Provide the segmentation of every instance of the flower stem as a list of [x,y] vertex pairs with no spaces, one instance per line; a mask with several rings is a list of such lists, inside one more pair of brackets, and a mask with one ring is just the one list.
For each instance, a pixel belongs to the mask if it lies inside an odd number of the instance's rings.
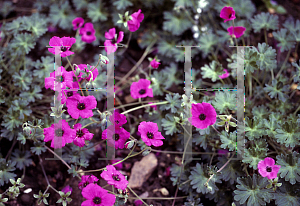
[[53,151],[48,147],[45,145],[43,146],[46,147],[47,150],[49,151],[63,162],[68,168],[69,169],[71,169],[71,167],[59,156]]
[[264,28],[264,35],[266,44],[268,45],[267,36],[266,28]]
[[283,70],[285,66],[285,64],[286,64],[291,52],[291,49],[290,49],[287,55],[281,68],[278,73],[277,72],[276,79],[277,79]]
[[129,186],[126,187],[140,200],[147,206],[150,206],[140,198]]
[[121,113],[122,114],[127,114],[128,113],[139,109],[142,108],[154,105],[160,105],[170,103],[167,101],[161,101],[163,102],[151,103],[153,104],[142,105],[138,107],[130,109],[126,111]]

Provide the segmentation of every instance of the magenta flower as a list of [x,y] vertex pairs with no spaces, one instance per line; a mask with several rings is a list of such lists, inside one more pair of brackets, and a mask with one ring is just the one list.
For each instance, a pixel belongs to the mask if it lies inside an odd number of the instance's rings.
[[60,56],[63,57],[69,56],[75,53],[70,51],[69,52],[70,47],[76,42],[76,40],[75,38],[65,37],[60,38],[60,37],[55,36],[50,39],[49,44],[50,46],[54,46],[52,48],[48,48],[48,51],[52,53],[53,54],[55,54],[55,46],[60,46],[61,51]]
[[59,93],[58,98],[58,100],[61,100],[61,103],[62,105],[66,103],[67,98],[74,96],[79,96],[81,95],[76,92],[78,91],[66,91],[68,90],[64,91],[61,93]]
[[267,177],[269,179],[273,179],[277,177],[277,173],[280,171],[278,170],[282,167],[279,165],[275,165],[275,160],[269,157],[268,157],[263,160],[259,161],[258,166],[259,173],[260,173],[262,177]]
[[124,34],[124,32],[122,31],[119,32],[118,38],[116,38],[115,33],[116,35],[116,31],[115,28],[112,28],[108,31],[110,32],[105,32],[105,38],[108,40],[105,40],[104,44],[105,48],[105,52],[106,50],[107,54],[109,54],[116,51],[117,49],[117,43],[119,43],[123,40]]
[[78,185],[79,189],[81,189],[81,190],[88,185],[92,183],[97,183],[98,179],[99,180],[96,176],[92,175],[83,175],[81,178],[81,180]]
[[109,118],[112,123],[118,127],[120,127],[124,124],[127,123],[127,120],[125,115],[123,114],[118,113],[120,112],[115,111],[114,113],[114,117],[112,114]]
[[87,43],[91,43],[96,40],[95,32],[96,34],[96,32],[92,23],[86,23],[84,26],[84,27],[79,30],[79,34],[82,35],[81,39],[82,41]]
[[[116,127],[113,125],[110,125],[108,128],[103,131],[102,135],[102,139],[107,139],[110,146],[112,146],[114,145],[116,149],[123,149],[125,144],[126,140],[130,138],[130,133],[125,130],[124,128],[120,127]],[[115,133],[114,131],[113,133],[113,128],[115,127]]]
[[89,133],[88,129],[85,128],[81,129],[82,125],[80,123],[76,123],[78,124],[74,125],[74,130],[76,130],[76,136],[73,142],[76,145],[80,147],[83,147],[85,144],[85,140],[86,140],[90,141],[93,137],[94,134],[90,133]]
[[[76,70],[78,68],[84,72],[86,70],[87,72],[92,71],[93,77],[93,82],[96,79],[99,73],[97,68],[93,67],[91,67],[91,70],[87,69],[87,65],[85,64],[80,64],[76,66],[75,66],[74,70]],[[78,78],[79,83],[83,78],[80,77],[84,74],[81,71]],[[92,75],[90,73],[89,76],[83,79],[86,79],[88,81],[90,80]]]
[[218,76],[222,79],[229,77],[229,74],[227,69],[224,69],[225,73],[221,75]]
[[66,193],[71,192],[72,194],[72,188],[68,185],[62,189],[62,193],[63,191],[66,195]]
[[160,63],[154,59],[150,62],[150,65],[155,69],[156,69],[160,66],[158,65],[162,63]]
[[128,182],[125,178],[124,174],[123,176],[119,171],[117,171],[113,165],[110,165],[106,166],[107,171],[103,171],[100,176],[108,182],[108,184],[113,185],[117,188],[123,190],[125,190],[127,188]]
[[96,98],[95,97],[90,95],[91,96],[74,96],[67,99],[66,104],[68,113],[70,114],[72,118],[77,119],[78,119],[80,115],[83,118],[88,118],[93,116],[93,114],[92,109],[96,108],[97,104]]
[[[157,105],[151,105],[150,107],[155,109],[156,111],[157,109]],[[150,102],[147,104],[152,104],[154,102]]]
[[59,121],[59,123],[52,124],[51,127],[45,128],[44,127],[43,133],[45,137],[44,136],[44,141],[47,142],[51,140],[52,140],[51,145],[52,148],[60,148],[64,147],[66,143],[72,143],[74,138],[75,138],[75,130],[71,129],[66,120],[63,119]]
[[[116,169],[121,170],[123,167],[122,161],[121,163],[119,163],[115,165],[114,165]],[[111,164],[113,164],[118,162],[122,159],[113,159],[115,160],[111,160]]]
[[[70,87],[72,86],[73,82],[73,72],[69,71],[71,72],[66,71],[64,67],[62,66],[61,65],[60,71],[61,75],[56,77],[55,75],[55,71],[54,71],[50,73],[50,77],[46,77],[45,80],[45,88],[48,89],[50,88],[51,90],[58,91],[61,89],[65,89],[67,86]],[[58,87],[58,84],[60,81],[61,87]]]
[[236,18],[235,15],[235,10],[231,7],[223,7],[220,13],[220,17],[226,20],[223,21],[226,22],[232,20]]
[[89,184],[89,185],[85,187],[82,191],[82,196],[88,200],[86,200],[83,202],[82,202],[81,206],[113,206],[115,202],[116,199],[115,195],[107,193],[109,192],[98,185],[94,184]]
[[133,99],[143,98],[149,96],[149,97],[153,97],[153,92],[152,88],[149,88],[150,84],[151,84],[150,80],[145,79],[141,79],[137,82],[133,82],[130,88],[131,95]]
[[216,121],[216,116],[217,116],[216,112],[214,108],[211,104],[203,102],[203,103],[192,104],[191,113],[192,113],[192,117],[188,118],[188,121],[194,126],[198,128],[203,129],[207,128],[209,125],[213,125]]
[[72,22],[73,26],[73,30],[77,30],[77,29],[82,27],[84,23],[84,19],[81,17],[76,17]]
[[139,9],[138,12],[133,13],[131,16],[132,19],[131,20],[127,22],[129,31],[134,32],[140,27],[140,23],[142,22],[144,18],[144,14],[142,12],[141,14],[141,9]]
[[230,152],[229,151],[225,149],[226,150],[222,149],[219,149],[218,152],[219,157],[220,156],[226,155]]
[[246,30],[246,29],[245,27],[239,26],[234,27],[234,32],[233,30],[233,26],[230,27],[226,30],[230,33],[228,35],[238,38],[242,36]]
[[143,205],[143,202],[140,200],[135,200],[134,202],[135,206],[138,206]]
[[163,141],[160,139],[165,139],[161,134],[161,132],[158,132],[158,128],[157,123],[143,121],[143,122],[140,123],[138,127],[138,131],[140,132],[142,140],[144,141],[147,146],[151,146],[152,145],[157,147],[163,145]]

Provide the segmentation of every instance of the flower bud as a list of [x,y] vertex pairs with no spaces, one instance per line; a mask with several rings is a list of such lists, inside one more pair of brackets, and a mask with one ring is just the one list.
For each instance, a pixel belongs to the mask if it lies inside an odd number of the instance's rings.
[[152,151],[148,149],[146,150],[141,154],[144,156],[146,156]]
[[133,140],[131,141],[129,141],[125,143],[125,148],[127,149],[131,149],[133,146],[135,141]]
[[22,130],[27,134],[29,135],[33,132],[31,132],[31,128],[27,126]]
[[79,76],[81,70],[78,68],[77,68],[75,72],[75,76]]

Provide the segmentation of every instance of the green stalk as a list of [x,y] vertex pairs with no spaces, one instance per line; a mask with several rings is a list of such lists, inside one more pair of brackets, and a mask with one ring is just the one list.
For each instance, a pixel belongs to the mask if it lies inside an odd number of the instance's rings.
[[290,49],[287,55],[281,68],[278,73],[277,72],[276,79],[277,79],[283,70],[287,62],[291,52],[291,49]]

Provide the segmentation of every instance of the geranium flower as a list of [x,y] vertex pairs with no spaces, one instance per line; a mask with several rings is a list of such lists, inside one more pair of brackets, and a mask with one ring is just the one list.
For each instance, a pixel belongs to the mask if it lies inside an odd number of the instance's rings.
[[[64,67],[62,66],[61,65],[60,71],[61,75],[56,77],[55,75],[55,71],[54,71],[50,73],[50,77],[46,77],[45,80],[45,88],[48,89],[50,88],[51,90],[58,91],[61,89],[65,89],[67,86],[70,87],[72,86],[73,82],[73,76],[74,76],[73,72],[69,71],[71,72],[66,71]],[[58,87],[58,84],[60,81],[61,87]]]
[[134,32],[140,27],[140,23],[142,22],[144,18],[144,14],[142,12],[141,14],[141,9],[139,9],[138,12],[136,12],[131,15],[132,19],[127,22],[129,31]]
[[76,17],[72,22],[73,26],[73,30],[77,30],[77,29],[82,27],[84,23],[84,19],[81,17]]
[[66,103],[67,98],[74,96],[79,96],[81,95],[76,92],[78,91],[70,91],[64,90],[64,92],[63,90],[61,94],[60,92],[57,98],[57,99],[62,101],[61,102],[62,105]]
[[48,48],[48,51],[52,53],[53,54],[55,54],[55,46],[60,46],[61,51],[60,56],[63,57],[69,56],[75,53],[70,51],[69,52],[70,47],[76,42],[76,40],[75,38],[65,37],[60,38],[60,37],[55,36],[50,39],[49,44],[50,46],[54,46],[52,48]]
[[[124,128],[120,127],[116,127],[114,126],[116,125],[110,125],[108,128],[103,131],[102,135],[102,139],[108,139],[108,143],[111,147],[112,146],[114,145],[116,149],[123,149],[125,144],[126,140],[130,138],[130,133],[125,130]],[[115,131],[116,132],[113,132],[113,128],[115,127]]]
[[135,206],[138,206],[143,205],[143,202],[140,200],[135,200],[134,202]]
[[159,66],[159,64],[162,64],[154,59],[150,62],[150,65],[155,69],[157,69]]
[[122,126],[123,124],[127,123],[127,120],[125,115],[123,114],[118,113],[120,112],[115,111],[113,116],[112,114],[109,118],[112,123],[118,127]]
[[229,77],[229,74],[227,69],[224,69],[225,73],[221,75],[218,76],[222,79]]
[[89,133],[88,129],[85,128],[81,129],[82,125],[80,123],[76,123],[78,124],[74,125],[74,129],[76,130],[76,136],[73,142],[76,145],[80,147],[83,147],[85,144],[85,140],[86,140],[90,141],[93,137],[94,134],[90,133]]
[[72,188],[68,185],[62,189],[62,192],[66,193],[65,194],[69,192],[70,190],[72,194]]
[[96,40],[95,32],[96,34],[96,32],[92,23],[86,23],[84,26],[84,27],[79,30],[79,34],[82,35],[81,39],[82,41],[87,43],[91,43]]
[[[123,167],[122,161],[121,163],[119,163],[115,165],[114,165],[116,169],[121,170]],[[118,162],[122,159],[113,159],[115,160],[111,160],[111,164],[113,164]]]
[[81,190],[85,187],[92,183],[95,183],[99,180],[96,176],[92,175],[83,175],[81,178],[81,180],[78,185],[79,189],[81,189]]
[[[88,68],[86,64],[80,64],[76,66],[75,66],[74,70],[76,70],[78,68],[84,72],[86,70],[87,72],[92,71],[93,77],[93,82],[96,79],[99,73],[97,68],[93,67],[90,67],[91,69],[92,70],[88,69]],[[89,76],[85,78],[81,78],[81,77],[83,74],[81,71],[78,78],[79,83],[82,79],[86,79],[88,81],[90,80],[92,75],[90,73]]]
[[235,15],[235,10],[231,7],[223,7],[220,13],[220,17],[226,20],[223,21],[226,22],[232,20],[236,18]]
[[66,120],[63,119],[59,121],[59,123],[52,124],[51,127],[45,128],[44,127],[43,133],[45,137],[44,140],[46,142],[52,140],[51,145],[52,148],[60,148],[64,147],[66,143],[72,143],[74,138],[75,138],[75,130],[71,129]]
[[108,182],[108,184],[113,185],[117,188],[123,190],[125,190],[127,188],[128,182],[125,178],[124,174],[123,176],[119,171],[117,171],[113,165],[110,165],[106,166],[107,171],[103,171],[100,176]]
[[118,38],[116,38],[115,33],[116,35],[116,31],[115,28],[112,28],[108,31],[110,32],[105,32],[105,37],[107,40],[106,39],[104,43],[105,47],[105,51],[109,54],[116,51],[117,50],[117,46],[116,44],[121,42],[122,41],[124,36],[124,32],[122,31],[119,32]]
[[230,33],[228,35],[238,38],[242,36],[246,30],[246,29],[245,27],[239,26],[234,27],[234,32],[233,30],[233,26],[230,27],[226,30]]
[[93,116],[93,113],[91,109],[92,109],[96,108],[97,104],[96,98],[95,97],[90,95],[91,96],[74,96],[67,99],[66,104],[68,113],[70,114],[72,118],[78,119],[80,115],[83,118],[88,118]]
[[152,88],[149,88],[150,84],[151,84],[150,80],[145,79],[141,79],[137,82],[133,82],[130,88],[131,95],[133,99],[143,98],[149,96],[149,97],[153,97],[153,92]]
[[207,128],[209,125],[213,125],[216,121],[216,116],[217,116],[216,112],[214,108],[211,104],[203,102],[203,103],[192,104],[191,113],[192,113],[192,117],[188,118],[188,121],[194,126],[198,128],[203,129]]
[[158,132],[158,128],[157,123],[143,121],[143,122],[140,123],[138,127],[138,131],[140,132],[142,140],[144,141],[147,146],[151,146],[152,145],[157,147],[163,145],[163,141],[160,139],[165,139],[161,134],[161,132]]
[[273,179],[277,177],[277,173],[278,173],[281,167],[280,165],[275,165],[275,160],[269,157],[268,157],[263,160],[259,161],[258,166],[259,173],[260,173],[262,177],[267,177],[269,179]]
[[88,200],[86,200],[83,202],[82,202],[81,206],[113,206],[115,202],[116,198],[115,195],[107,193],[109,192],[98,185],[94,184],[90,184],[82,190],[82,196]]

